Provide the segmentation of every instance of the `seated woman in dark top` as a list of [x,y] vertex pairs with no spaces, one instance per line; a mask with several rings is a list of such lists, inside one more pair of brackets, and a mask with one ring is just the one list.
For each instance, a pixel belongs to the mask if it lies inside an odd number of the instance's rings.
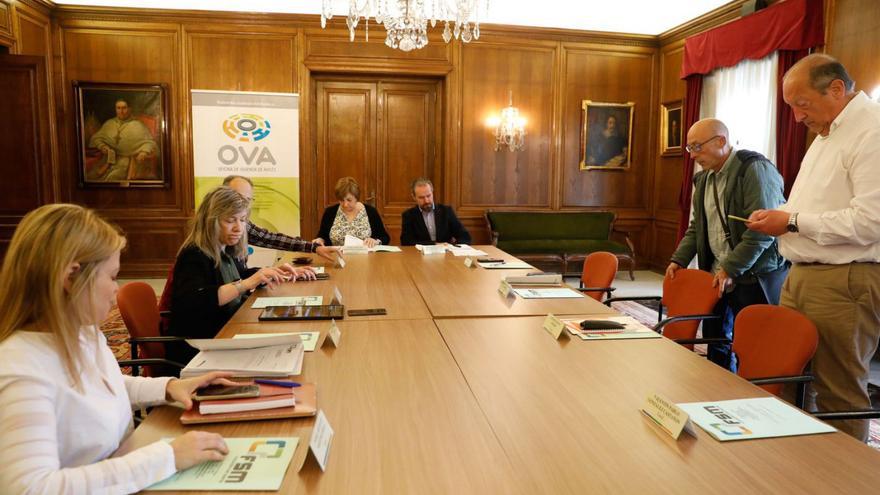
[[391,238],[386,231],[380,215],[376,209],[358,201],[359,195],[359,187],[356,181],[351,177],[343,177],[336,182],[335,194],[340,204],[326,208],[323,215],[318,236],[311,242],[329,246],[333,245],[342,246],[346,235],[350,235],[363,240],[366,247],[373,247],[379,244],[389,244]]
[[[286,263],[280,267],[246,268],[247,240],[247,220],[250,201],[228,187],[222,185],[206,195],[191,223],[190,231],[179,251],[173,273],[171,301],[171,316],[167,334],[192,338],[213,338],[247,298],[248,293],[262,284],[272,287],[282,282],[315,277],[310,269],[295,269]],[[186,365],[198,352],[186,343],[180,342],[167,346],[166,358]]]

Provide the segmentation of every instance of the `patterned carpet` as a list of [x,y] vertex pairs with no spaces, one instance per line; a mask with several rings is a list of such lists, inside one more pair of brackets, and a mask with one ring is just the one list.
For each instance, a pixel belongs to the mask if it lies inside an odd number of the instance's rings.
[[[114,305],[109,315],[101,324],[101,328],[116,359],[121,360],[130,358],[130,347],[127,341],[129,335],[117,307]],[[646,326],[654,326],[657,321],[657,311],[635,302],[627,301],[611,304],[615,309],[631,316]],[[870,437],[868,445],[880,451],[880,420],[872,420],[870,427]],[[123,374],[131,375],[131,367],[124,367],[120,369]]]

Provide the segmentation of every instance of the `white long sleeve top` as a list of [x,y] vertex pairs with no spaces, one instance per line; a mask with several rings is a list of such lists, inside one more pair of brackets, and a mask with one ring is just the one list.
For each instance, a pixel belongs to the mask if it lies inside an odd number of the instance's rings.
[[793,262],[815,262],[827,264],[847,264],[853,262],[880,262],[880,104],[869,99],[863,92],[859,92],[832,122],[827,136],[817,136],[806,153],[788,201],[780,210],[798,213],[799,233],[779,236],[779,248],[782,255]]
[[165,389],[170,378],[141,378],[122,375],[103,334],[94,325],[81,329],[80,340],[86,369],[82,373],[83,392],[74,388],[54,345],[55,337],[48,333],[17,331],[0,344],[0,492],[22,494],[110,494],[136,492],[176,473],[173,451],[168,443],[159,441],[116,458],[109,459],[132,429],[132,409],[165,403]]

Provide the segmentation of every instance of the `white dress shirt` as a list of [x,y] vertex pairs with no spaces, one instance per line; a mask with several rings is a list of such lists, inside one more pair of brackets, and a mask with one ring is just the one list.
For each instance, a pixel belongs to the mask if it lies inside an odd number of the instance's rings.
[[168,443],[159,441],[116,458],[108,459],[132,429],[132,406],[141,407],[165,403],[165,388],[170,378],[135,378],[122,375],[102,333],[93,326],[81,329],[80,343],[83,354],[82,391],[75,389],[59,356],[53,335],[40,332],[17,331],[0,344],[0,487],[0,492],[22,494],[103,494],[136,492],[176,473],[173,451]]
[[789,233],[779,237],[779,248],[782,255],[793,262],[812,262],[828,264],[847,264],[853,262],[880,262],[880,104],[869,99],[863,92],[859,92],[832,122],[827,136],[817,136],[806,153],[788,201],[779,209],[790,212],[797,212],[798,233]]

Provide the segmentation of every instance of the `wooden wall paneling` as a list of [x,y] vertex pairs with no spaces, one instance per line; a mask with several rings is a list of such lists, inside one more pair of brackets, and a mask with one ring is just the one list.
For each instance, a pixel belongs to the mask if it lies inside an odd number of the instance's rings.
[[653,268],[664,271],[671,257],[677,246],[678,222],[669,222],[661,220],[655,220],[654,225],[653,240],[653,255],[650,260],[650,264]]
[[[657,155],[654,190],[654,214],[665,219],[677,221],[679,216],[678,206],[679,192],[682,180],[683,156],[661,156]],[[683,55],[683,43],[679,43],[670,50],[661,50],[660,60],[661,82],[661,102],[666,102],[685,99],[686,85],[679,77]],[[660,136],[660,130],[658,125],[656,140],[659,146]]]
[[[566,44],[565,107],[563,123],[562,207],[617,208],[621,207],[640,208],[649,216],[651,190],[649,186],[653,171],[654,140],[650,139],[656,115],[654,91],[655,77],[653,73],[655,50],[642,48],[612,49],[605,47],[584,47]],[[630,168],[626,170],[579,170],[582,117],[582,99],[597,102],[621,103],[634,102],[631,160]]]
[[[470,215],[481,215],[484,208],[549,209],[551,205],[552,169],[554,161],[552,123],[557,72],[556,55],[558,44],[537,42],[526,44],[513,40],[494,40],[490,42],[471,43],[462,47],[461,151],[460,178],[461,208]],[[493,131],[485,124],[490,115],[499,115],[501,110],[508,105],[508,93],[513,90],[513,103],[527,120],[525,150],[511,153],[505,148],[495,152]]]
[[160,218],[119,218],[114,221],[123,231],[127,239],[127,245],[121,256],[121,267],[125,270],[125,278],[146,277],[166,277],[178,250],[187,233],[187,223],[183,221],[170,221]]
[[395,75],[420,74],[445,74],[451,69],[450,60],[452,47],[457,43],[446,44],[435,30],[431,30],[428,44],[422,49],[405,52],[387,47],[384,43],[384,30],[373,25],[370,31],[369,41],[364,41],[365,33],[362,27],[358,28],[355,42],[349,42],[349,31],[328,25],[327,29],[304,29],[305,37],[304,63],[312,69],[324,72],[346,72],[375,73]]
[[0,94],[17,96],[0,98],[0,112],[6,124],[0,136],[0,149],[3,155],[0,172],[6,180],[0,181],[0,226],[0,252],[4,253],[15,227],[24,215],[31,210],[54,200],[51,182],[52,171],[48,105],[50,96],[46,84],[46,66],[44,57],[13,55],[0,55]]
[[0,0],[0,43],[8,47],[13,47],[15,44],[15,35],[13,29],[12,9],[9,0]]
[[192,89],[203,89],[237,91],[255,91],[288,93],[295,92],[298,86],[296,61],[296,35],[279,35],[254,32],[217,33],[197,31],[193,28],[187,28],[187,38],[190,54],[190,62],[189,66]]
[[880,85],[880,60],[877,56],[877,48],[880,44],[880,10],[876,1],[868,0],[832,0],[833,14],[825,19],[830,28],[830,38],[826,40],[825,52],[839,59],[856,83],[856,89],[864,91],[870,95],[871,91]]

